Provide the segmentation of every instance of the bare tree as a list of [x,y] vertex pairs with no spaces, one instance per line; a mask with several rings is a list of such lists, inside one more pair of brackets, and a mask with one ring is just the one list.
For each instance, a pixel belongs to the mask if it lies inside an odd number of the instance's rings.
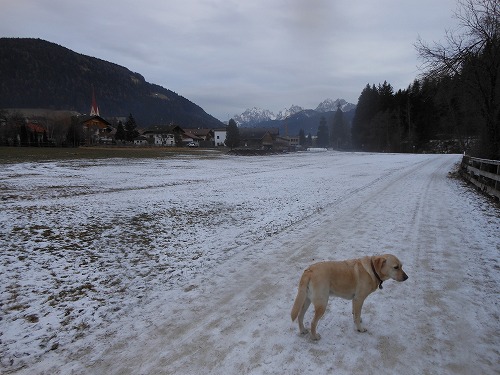
[[484,120],[483,143],[483,156],[500,158],[500,87],[500,2],[496,0],[457,0],[458,6],[455,16],[459,22],[458,29],[451,31],[446,31],[445,43],[434,42],[433,46],[419,39],[415,46],[422,61],[423,76],[433,79],[440,79],[444,77],[453,77],[459,79],[477,105],[481,116]]
[[432,46],[419,38],[415,46],[424,64],[420,67],[425,71],[424,76],[431,78],[440,78],[444,76],[452,76],[460,73],[466,61],[473,56],[479,55],[489,46],[497,45],[499,36],[500,3],[496,0],[458,0],[458,9],[454,14],[460,23],[456,30],[446,30],[445,43],[435,42]]

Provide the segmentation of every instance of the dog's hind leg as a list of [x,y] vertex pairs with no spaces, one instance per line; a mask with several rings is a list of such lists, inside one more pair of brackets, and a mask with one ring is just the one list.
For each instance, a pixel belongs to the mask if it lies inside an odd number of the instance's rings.
[[305,329],[303,322],[305,314],[309,307],[311,303],[311,300],[307,297],[301,307],[298,317],[299,330],[300,334],[306,334],[310,331],[306,328]]
[[320,319],[324,314],[326,310],[326,302],[323,306],[323,304],[315,304],[314,309],[315,307],[315,312],[314,317],[311,323],[311,338],[314,340],[318,340],[322,337],[316,332],[317,325]]

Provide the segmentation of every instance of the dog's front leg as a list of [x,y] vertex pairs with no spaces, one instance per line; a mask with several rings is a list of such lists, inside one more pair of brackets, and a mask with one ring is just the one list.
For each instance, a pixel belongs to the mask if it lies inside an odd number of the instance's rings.
[[363,327],[362,322],[361,316],[361,312],[364,301],[365,298],[354,297],[352,301],[352,311],[354,323],[358,332],[365,332],[368,330],[367,329]]

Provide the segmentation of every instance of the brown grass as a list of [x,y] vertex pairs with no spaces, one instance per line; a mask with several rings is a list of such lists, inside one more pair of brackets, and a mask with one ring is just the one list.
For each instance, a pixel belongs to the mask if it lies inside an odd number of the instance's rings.
[[223,151],[216,149],[178,148],[174,147],[170,148],[160,147],[129,147],[97,146],[95,147],[63,148],[39,147],[0,147],[0,164],[11,163],[37,161],[62,160],[83,159],[129,158],[167,158],[182,155],[198,155],[201,157],[212,157],[220,155]]

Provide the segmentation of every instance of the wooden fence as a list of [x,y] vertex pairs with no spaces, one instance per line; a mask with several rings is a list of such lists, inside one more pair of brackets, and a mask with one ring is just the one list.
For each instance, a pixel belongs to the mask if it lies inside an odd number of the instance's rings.
[[461,165],[462,176],[466,179],[474,184],[484,192],[490,194],[500,200],[500,161],[483,159],[471,157],[464,155]]

